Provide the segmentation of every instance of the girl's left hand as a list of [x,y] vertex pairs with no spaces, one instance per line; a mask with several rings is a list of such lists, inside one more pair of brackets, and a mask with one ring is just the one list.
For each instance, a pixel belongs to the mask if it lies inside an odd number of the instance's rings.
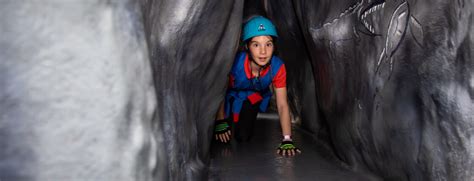
[[295,146],[294,147],[293,141],[282,141],[282,142],[277,149],[277,154],[279,154],[283,156],[294,156],[301,153],[301,150]]

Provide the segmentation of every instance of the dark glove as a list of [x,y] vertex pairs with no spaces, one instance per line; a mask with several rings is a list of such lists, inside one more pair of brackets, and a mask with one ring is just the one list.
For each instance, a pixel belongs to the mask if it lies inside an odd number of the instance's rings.
[[223,120],[217,120],[215,121],[214,134],[221,134],[226,132],[230,130],[230,125],[226,119],[221,119]]
[[215,123],[214,131],[215,139],[220,141],[227,144],[228,140],[229,142],[231,137],[231,133],[230,129],[231,129],[228,119],[224,119],[222,120],[216,120]]
[[297,154],[295,153],[301,153],[300,149],[295,146],[294,145],[293,141],[282,141],[282,143],[278,146],[277,151],[278,154],[285,156],[285,155],[289,156],[293,156]]

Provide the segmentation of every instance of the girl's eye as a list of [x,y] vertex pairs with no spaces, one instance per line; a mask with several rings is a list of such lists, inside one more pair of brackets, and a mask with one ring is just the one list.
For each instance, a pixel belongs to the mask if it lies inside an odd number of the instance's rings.
[[268,47],[272,47],[274,45],[272,43],[268,43],[267,46]]
[[258,47],[258,44],[254,44],[251,46],[255,47]]

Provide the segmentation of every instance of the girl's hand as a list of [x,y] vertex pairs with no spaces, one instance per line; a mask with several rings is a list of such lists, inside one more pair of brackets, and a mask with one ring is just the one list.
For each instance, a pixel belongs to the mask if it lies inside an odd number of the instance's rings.
[[301,153],[301,150],[295,146],[294,147],[293,141],[285,141],[284,139],[277,149],[277,154],[279,154],[283,156],[295,156],[297,154]]
[[229,141],[230,141],[231,136],[231,132],[229,123],[224,119],[222,120],[217,120],[215,123],[214,133],[215,135],[215,139],[224,143],[226,143]]
[[215,139],[224,143],[226,143],[230,141],[231,136],[231,132],[229,129],[227,132],[220,134],[215,134]]

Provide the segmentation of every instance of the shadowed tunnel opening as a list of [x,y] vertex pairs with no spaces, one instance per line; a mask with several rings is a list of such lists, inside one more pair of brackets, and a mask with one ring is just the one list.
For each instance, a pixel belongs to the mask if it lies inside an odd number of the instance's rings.
[[[315,90],[315,84],[312,64],[299,22],[296,16],[292,1],[251,1],[247,0],[244,4],[243,22],[256,15],[262,15],[271,19],[277,27],[279,36],[276,40],[276,55],[282,58],[287,69],[287,78],[288,100],[291,112],[291,120],[294,125],[293,132],[297,146],[304,148],[304,155],[300,155],[295,158],[280,157],[274,154],[276,147],[279,143],[282,134],[279,125],[278,112],[276,106],[275,95],[273,95],[269,108],[266,113],[260,113],[254,130],[256,138],[249,143],[239,143],[234,140],[228,144],[224,144],[214,141],[211,146],[211,153],[210,180],[250,180],[257,179],[282,180],[311,179],[317,176],[323,180],[367,180],[376,179],[367,175],[352,173],[347,170],[347,166],[334,153],[334,147],[330,141],[328,126],[323,114],[318,114],[319,110]],[[297,142],[303,137],[305,141]],[[326,171],[325,175],[319,173]]]
[[[249,177],[235,177],[246,179],[302,179],[352,180],[380,179],[389,180],[474,180],[474,145],[473,138],[474,116],[473,2],[469,0],[444,1],[434,0],[425,2],[412,0],[270,0],[255,1],[175,0],[60,1],[54,0],[32,1],[3,0],[0,6],[0,143],[0,180],[193,180],[222,179],[235,173]],[[229,148],[211,148],[215,114],[224,96],[229,71],[238,48],[243,19],[254,14],[265,15],[275,23],[279,36],[277,41],[278,53],[286,65],[288,98],[290,104],[296,143],[301,143],[303,154],[290,159],[275,156],[273,152],[280,137],[277,119],[261,117],[258,121],[261,130],[247,147],[234,144]],[[238,165],[246,161],[258,166],[249,172]],[[233,157],[225,157],[225,150],[232,150]],[[259,163],[276,163],[277,167],[268,167]],[[227,170],[218,164],[230,166]]]

